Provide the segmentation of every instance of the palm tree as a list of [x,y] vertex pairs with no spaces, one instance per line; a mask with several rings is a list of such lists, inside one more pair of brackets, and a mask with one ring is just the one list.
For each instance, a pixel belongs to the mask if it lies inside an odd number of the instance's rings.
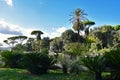
[[84,12],[85,11],[79,8],[75,10],[74,14],[72,19],[69,20],[73,20],[74,24],[73,23],[73,28],[76,32],[77,30],[78,36],[78,43],[80,39],[79,40],[80,30],[83,30],[84,29],[82,21],[85,19],[85,15],[88,15]]
[[37,39],[37,40],[41,40],[41,34],[43,34],[43,32],[39,30],[34,30],[36,31],[32,31],[31,34],[32,35],[36,35]]

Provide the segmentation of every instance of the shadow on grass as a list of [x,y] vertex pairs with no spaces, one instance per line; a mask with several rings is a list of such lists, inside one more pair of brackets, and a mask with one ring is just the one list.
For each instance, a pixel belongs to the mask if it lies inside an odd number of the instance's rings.
[[4,68],[0,68],[0,80],[93,80],[89,78],[91,77],[88,76],[88,74],[72,75],[74,74],[62,74],[62,72],[58,71],[51,71],[47,74],[39,75],[39,76],[28,73],[28,71],[21,69],[16,69]]

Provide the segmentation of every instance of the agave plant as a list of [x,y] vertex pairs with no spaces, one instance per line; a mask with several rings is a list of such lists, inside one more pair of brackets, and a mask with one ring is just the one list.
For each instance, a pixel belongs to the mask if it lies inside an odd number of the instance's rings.
[[71,61],[70,72],[72,73],[79,74],[84,71],[88,71],[88,68],[83,65],[82,64],[81,59],[79,57],[77,58],[76,59]]
[[62,68],[63,73],[66,74],[68,73],[68,69],[70,65],[71,61],[70,56],[68,55],[63,54],[59,54],[57,60],[58,58],[58,64],[60,64]]

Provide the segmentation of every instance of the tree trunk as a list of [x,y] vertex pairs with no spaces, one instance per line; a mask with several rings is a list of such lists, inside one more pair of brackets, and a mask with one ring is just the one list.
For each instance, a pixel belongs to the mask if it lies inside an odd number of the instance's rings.
[[78,18],[77,20],[77,24],[78,22],[77,26],[78,38],[78,42],[80,42],[80,38],[79,37],[80,33],[79,35],[80,31],[80,23]]
[[37,38],[37,40],[41,40],[41,34],[38,33]]
[[65,65],[63,65],[63,73],[66,74],[67,74],[67,66]]
[[78,42],[80,42],[80,38],[79,35],[80,31],[78,29]]
[[95,80],[102,80],[101,72],[96,72],[95,75]]

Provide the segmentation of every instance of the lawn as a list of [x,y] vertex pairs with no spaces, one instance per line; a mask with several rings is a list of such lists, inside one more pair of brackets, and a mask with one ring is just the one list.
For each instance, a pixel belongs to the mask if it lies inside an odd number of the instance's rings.
[[82,73],[78,75],[70,74],[63,74],[59,71],[51,71],[47,74],[36,76],[38,75],[33,75],[29,73],[25,70],[18,69],[4,68],[0,68],[0,80],[93,80],[90,76],[90,74]]

